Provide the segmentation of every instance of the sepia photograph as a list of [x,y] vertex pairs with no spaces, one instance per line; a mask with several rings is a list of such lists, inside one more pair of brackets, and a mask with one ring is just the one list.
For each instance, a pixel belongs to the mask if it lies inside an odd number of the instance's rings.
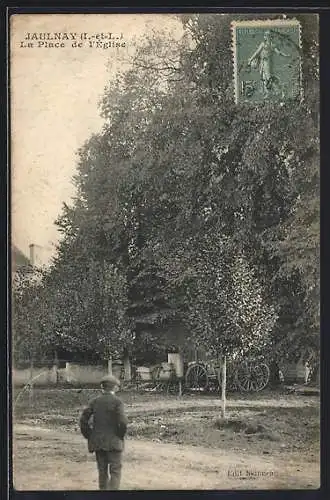
[[267,490],[318,489],[320,485],[320,272],[319,15],[308,13],[217,13],[179,14],[11,14],[9,30],[10,53],[11,301],[12,465],[15,491],[175,490]]

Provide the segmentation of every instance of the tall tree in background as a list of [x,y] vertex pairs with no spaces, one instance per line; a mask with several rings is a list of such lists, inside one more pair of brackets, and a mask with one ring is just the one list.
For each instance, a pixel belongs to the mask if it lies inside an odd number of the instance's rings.
[[38,358],[43,357],[48,348],[51,341],[48,334],[48,321],[46,309],[46,297],[48,291],[43,282],[43,272],[32,268],[24,268],[16,271],[13,281],[13,308],[12,312],[13,342],[13,355],[14,363],[18,362],[30,362],[31,371],[35,362]]
[[[272,334],[282,356],[284,352],[299,356],[311,347],[315,347],[318,336],[318,267],[319,223],[318,162],[318,36],[316,16],[297,16],[302,25],[302,53],[304,84],[304,101],[284,102],[279,106],[268,103],[257,106],[233,105],[231,75],[227,72],[231,65],[229,17],[219,15],[216,21],[214,16],[189,16],[185,22],[195,41],[197,47],[191,53],[188,68],[193,68],[191,79],[205,110],[208,105],[218,110],[219,117],[214,116],[210,137],[212,142],[212,132],[221,157],[218,168],[217,187],[223,196],[228,193],[228,215],[232,222],[233,234],[244,243],[245,251],[257,269],[261,283],[269,298],[279,306],[279,320]],[[307,224],[308,244],[305,236],[299,241],[297,230],[298,214],[303,231],[302,213],[306,214],[303,222]],[[301,267],[297,273],[298,256],[310,261],[305,273]],[[310,307],[314,310],[314,333],[310,328]],[[288,267],[288,245],[291,246],[291,261]],[[313,305],[306,306],[307,297],[313,300]],[[306,292],[311,285],[313,290],[313,294]],[[221,166],[229,170],[221,173]],[[208,152],[212,152],[212,147],[207,147]],[[309,286],[305,284],[308,275]],[[250,16],[238,16],[245,19]]]

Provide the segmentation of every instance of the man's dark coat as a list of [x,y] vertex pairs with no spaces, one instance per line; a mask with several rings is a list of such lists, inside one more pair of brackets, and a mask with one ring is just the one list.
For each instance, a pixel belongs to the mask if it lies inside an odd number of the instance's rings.
[[[90,452],[101,450],[110,451],[122,451],[124,447],[124,437],[126,433],[128,420],[124,412],[124,407],[122,401],[115,395],[111,393],[105,393],[92,400],[87,408],[83,412],[80,419],[80,428],[83,435],[88,441],[88,448]],[[89,424],[92,417],[92,425]]]

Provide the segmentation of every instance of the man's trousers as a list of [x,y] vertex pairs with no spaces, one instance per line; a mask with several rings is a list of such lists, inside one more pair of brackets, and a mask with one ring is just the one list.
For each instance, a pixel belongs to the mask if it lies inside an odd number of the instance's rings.
[[121,464],[122,456],[122,451],[114,451],[96,450],[95,453],[99,476],[99,490],[118,490],[120,485],[122,462]]

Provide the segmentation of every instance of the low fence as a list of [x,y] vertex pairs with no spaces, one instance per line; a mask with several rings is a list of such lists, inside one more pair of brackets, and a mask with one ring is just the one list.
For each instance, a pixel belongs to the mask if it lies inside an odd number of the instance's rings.
[[[107,363],[99,364],[86,364],[74,362],[70,362],[58,360],[58,364],[52,366],[48,363],[40,364],[31,368],[28,363],[24,363],[19,366],[13,367],[12,372],[12,380],[13,386],[24,386],[28,384],[32,381],[34,386],[78,385],[79,386],[90,385],[94,386],[99,384],[102,377],[110,372],[119,379],[124,380],[128,382],[132,381],[132,367],[128,358],[122,361],[117,359]],[[165,379],[169,378],[170,366],[174,368],[175,372],[178,377],[183,377],[183,362],[181,356],[177,354],[168,354],[168,363],[162,363],[161,376]],[[146,368],[148,374],[150,369]],[[142,376],[141,380],[146,380]]]
[[[35,367],[31,370],[30,368],[12,368],[12,380],[13,386],[23,386],[28,384],[32,381],[34,386],[78,385],[98,385],[102,377],[108,373],[107,367],[103,365],[83,365],[76,363],[66,362],[64,368],[60,368],[56,366]],[[115,365],[112,370],[113,374],[120,377],[119,371]]]
[[55,366],[51,368],[41,367],[35,368],[32,370],[29,368],[23,369],[12,369],[12,382],[14,386],[23,386],[29,383],[32,378],[35,385],[56,385],[58,378],[57,371],[57,367]]

